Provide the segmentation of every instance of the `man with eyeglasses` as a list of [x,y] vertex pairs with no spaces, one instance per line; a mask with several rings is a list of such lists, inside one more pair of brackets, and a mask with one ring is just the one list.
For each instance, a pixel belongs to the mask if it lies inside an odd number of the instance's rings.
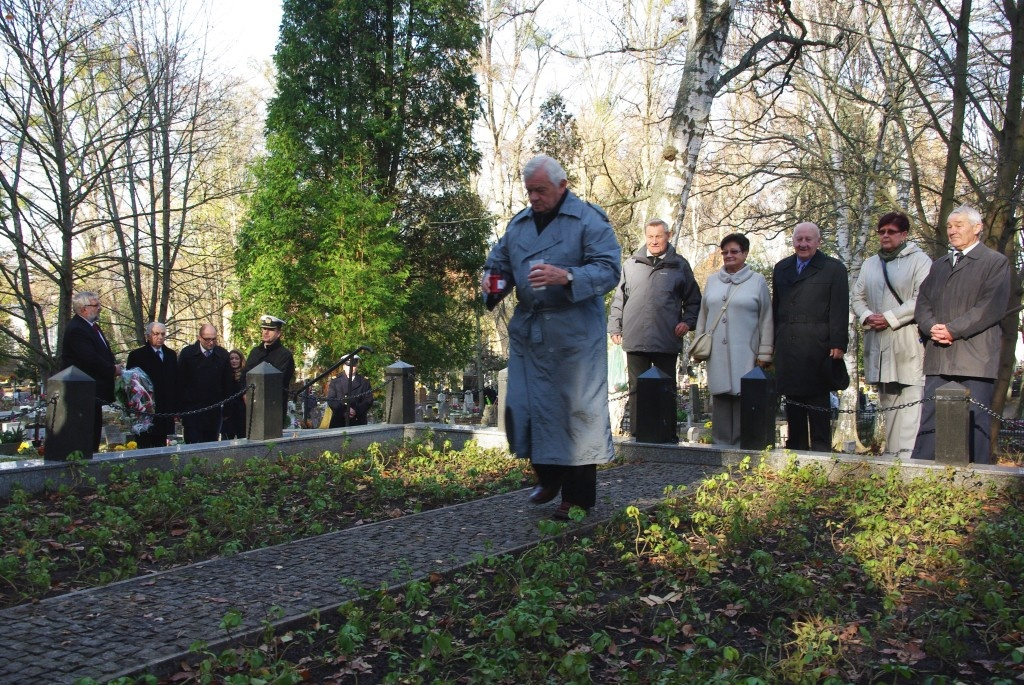
[[676,252],[670,241],[672,235],[667,223],[660,219],[653,219],[645,226],[645,245],[623,263],[620,281],[614,292],[608,323],[608,333],[613,343],[621,346],[626,353],[629,390],[628,408],[631,431],[635,432],[638,422],[636,399],[638,377],[655,366],[673,380],[673,408],[675,403],[678,356],[681,350],[683,336],[696,326],[701,304],[701,293],[689,262]]
[[[228,370],[228,350],[218,345],[217,329],[211,323],[205,323],[200,326],[197,341],[182,348],[178,360],[178,382],[181,416],[184,433],[184,440],[187,444],[218,441],[221,418],[221,408],[212,406],[225,399],[229,383]],[[210,408],[200,414],[190,414],[192,410]]]
[[154,418],[152,427],[138,436],[138,444],[140,448],[167,446],[168,436],[175,434],[173,412],[177,412],[177,356],[175,351],[164,344],[167,336],[166,326],[160,322],[151,322],[146,326],[145,335],[146,344],[131,351],[128,356],[126,368],[141,368],[152,381],[155,406],[155,413],[164,415]]
[[102,403],[113,403],[115,378],[121,373],[122,367],[117,364],[111,345],[100,329],[98,322],[101,307],[98,294],[90,291],[81,291],[72,296],[72,307],[75,314],[68,322],[61,345],[61,369],[74,366],[95,380],[97,401],[94,410],[93,452],[98,451],[102,432]]

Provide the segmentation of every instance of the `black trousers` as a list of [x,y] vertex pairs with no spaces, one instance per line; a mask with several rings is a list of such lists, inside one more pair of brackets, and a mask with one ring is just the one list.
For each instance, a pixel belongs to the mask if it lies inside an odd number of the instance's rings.
[[218,440],[219,436],[221,420],[221,413],[219,407],[197,415],[190,415],[181,417],[183,427],[185,443],[190,444],[205,442],[213,442]]
[[677,406],[676,391],[675,393],[677,373],[678,353],[627,352],[627,369],[629,389],[628,404],[628,409],[630,420],[630,432],[635,434],[638,424],[638,419],[636,411],[637,380],[638,376],[646,372],[652,367],[656,367],[672,379],[673,395],[673,415]]
[[541,486],[548,488],[560,488],[562,501],[588,509],[592,508],[596,503],[596,464],[576,466],[543,464],[533,463],[532,465]]
[[787,402],[785,409],[788,427],[787,449],[796,450],[808,450],[828,453],[832,451],[831,437],[831,408],[829,392],[804,396],[791,396],[787,395],[787,399],[815,407],[810,409]]
[[140,448],[159,447],[167,446],[167,437],[174,434],[174,419],[171,417],[157,417],[153,419],[153,426],[148,430],[138,435],[138,445]]

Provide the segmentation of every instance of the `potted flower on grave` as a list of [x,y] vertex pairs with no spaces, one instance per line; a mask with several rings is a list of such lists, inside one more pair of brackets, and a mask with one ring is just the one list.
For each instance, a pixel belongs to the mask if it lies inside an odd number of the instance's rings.
[[16,428],[10,428],[6,430],[0,431],[0,454],[5,455],[17,455],[18,449],[25,438],[24,431],[20,426]]

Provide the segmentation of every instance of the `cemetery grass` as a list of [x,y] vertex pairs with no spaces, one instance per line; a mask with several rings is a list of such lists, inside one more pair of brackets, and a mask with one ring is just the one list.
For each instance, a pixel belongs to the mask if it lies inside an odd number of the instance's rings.
[[527,461],[509,458],[506,451],[480,448],[473,443],[456,452],[448,443],[435,450],[429,438],[400,445],[376,445],[357,453],[324,453],[317,458],[284,457],[273,463],[261,458],[209,467],[197,461],[181,465],[177,470],[132,472],[119,465],[110,468],[108,483],[99,483],[76,470],[77,483],[35,497],[17,489],[0,508],[0,608],[218,557],[269,546],[521,488],[532,482]]
[[[1024,519],[1021,490],[998,493],[965,486],[949,472],[905,483],[896,468],[881,476],[828,478],[827,466],[791,466],[779,472],[748,463],[704,481],[694,492],[669,487],[661,504],[649,513],[629,508],[601,527],[575,531],[555,522],[542,522],[537,546],[521,554],[482,556],[466,569],[397,586],[360,589],[360,599],[283,633],[268,625],[261,643],[213,652],[197,643],[194,664],[167,678],[147,676],[118,683],[322,683],[326,684],[423,683],[1009,683],[1024,680]],[[227,610],[220,625],[227,636],[239,622],[239,614]]]

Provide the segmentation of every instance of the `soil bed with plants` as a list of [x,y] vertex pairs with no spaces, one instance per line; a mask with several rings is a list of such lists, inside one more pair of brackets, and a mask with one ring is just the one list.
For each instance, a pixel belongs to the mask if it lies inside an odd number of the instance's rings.
[[396,446],[375,445],[356,454],[323,453],[319,458],[285,457],[275,462],[257,459],[210,468],[196,461],[176,470],[133,473],[120,466],[112,467],[106,484],[81,476],[77,484],[36,497],[17,490],[0,509],[0,608],[192,563],[322,534],[522,488],[533,481],[526,461],[509,458],[507,452],[470,445],[461,450],[430,447],[429,438]]
[[[564,524],[543,521],[541,544],[521,554],[483,557],[462,573],[429,577],[394,589],[371,588],[330,616],[313,616],[305,626],[280,633],[268,627],[262,643],[213,653],[196,644],[197,663],[164,680],[149,675],[119,683],[552,683],[1009,683],[1024,680],[1024,520],[1022,491],[987,492],[956,481],[953,471],[904,483],[896,466],[883,476],[829,478],[825,466],[791,466],[780,472],[748,464],[704,481],[696,491],[668,490],[662,504],[649,514],[630,507],[597,529],[564,536]],[[229,610],[220,625],[229,635],[240,617]]]

